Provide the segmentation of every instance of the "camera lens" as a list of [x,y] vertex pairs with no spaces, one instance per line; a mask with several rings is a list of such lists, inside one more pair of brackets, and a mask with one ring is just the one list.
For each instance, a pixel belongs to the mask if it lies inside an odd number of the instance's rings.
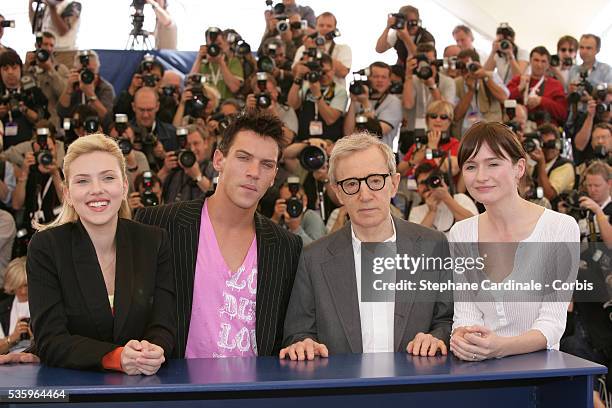
[[192,151],[188,150],[181,150],[178,154],[178,159],[182,166],[186,168],[190,168],[191,167],[196,163],[196,159],[195,155]]
[[426,181],[427,186],[430,188],[437,188],[441,186],[442,184],[442,180],[440,176],[436,175],[431,175],[433,176],[428,177]]
[[47,50],[43,49],[38,49],[36,52],[36,59],[40,62],[45,62],[50,59],[50,54]]
[[349,92],[354,95],[360,95],[364,93],[363,87],[363,83],[360,81],[352,81],[349,87]]
[[38,153],[38,154],[36,158],[38,163],[46,166],[51,164],[53,161],[53,157],[49,150],[43,150]]
[[146,207],[156,206],[159,205],[159,201],[156,195],[156,194],[149,190],[145,190],[141,195],[141,200],[142,204]]
[[511,46],[511,45],[510,41],[504,39],[500,41],[500,48],[505,50],[510,48]]
[[313,83],[318,82],[320,79],[320,73],[316,71],[309,71],[305,76],[305,77],[308,82]]
[[318,46],[322,46],[324,45],[326,41],[324,37],[320,36],[319,36],[315,38],[315,44]]
[[273,59],[268,56],[261,56],[257,62],[258,71],[263,72],[272,73],[275,67],[275,63],[274,63]]
[[81,71],[80,76],[80,80],[85,84],[89,84],[93,83],[95,78],[95,74],[90,70],[86,68]]
[[125,138],[123,138],[118,140],[118,145],[122,152],[125,157],[127,155],[132,151],[133,147],[129,139]]
[[256,103],[258,108],[262,108],[263,109],[267,108],[271,106],[271,100],[270,96],[266,93],[261,93],[256,96]]
[[287,212],[291,218],[297,218],[302,214],[303,210],[303,205],[301,201],[296,197],[292,197],[286,200]]
[[555,54],[550,57],[550,64],[552,67],[556,67],[560,66],[560,60],[559,56]]
[[533,152],[536,148],[537,147],[536,144],[533,139],[528,139],[523,143],[523,147],[526,152],[529,153]]
[[303,168],[309,171],[315,171],[323,167],[327,161],[327,155],[325,151],[320,148],[316,146],[310,146],[305,147],[301,152],[299,160]]
[[209,44],[207,48],[207,54],[212,57],[217,57],[219,54],[220,56],[221,51],[220,47],[216,44]]
[[284,32],[288,30],[290,26],[286,20],[282,21],[280,21],[278,22],[276,27],[279,32]]

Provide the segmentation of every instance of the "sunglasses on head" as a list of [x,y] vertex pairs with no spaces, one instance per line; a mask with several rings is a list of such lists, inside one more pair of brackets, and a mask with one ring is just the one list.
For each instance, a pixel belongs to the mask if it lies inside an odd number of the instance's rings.
[[438,117],[443,120],[448,120],[449,118],[449,116],[445,114],[443,114],[439,115],[435,113],[431,113],[427,116],[431,119],[437,119]]

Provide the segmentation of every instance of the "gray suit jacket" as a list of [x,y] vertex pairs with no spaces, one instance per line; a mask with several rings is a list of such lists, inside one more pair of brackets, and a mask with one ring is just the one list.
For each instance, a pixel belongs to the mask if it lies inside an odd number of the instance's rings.
[[[301,255],[285,321],[283,342],[285,346],[309,338],[326,345],[330,353],[363,353],[358,295],[350,224],[340,230],[321,239],[304,248]],[[408,343],[420,332],[429,333],[448,344],[450,335],[453,317],[452,295],[437,293],[435,298],[427,297],[423,292],[411,291],[399,302],[396,295],[394,322],[394,351],[405,351]],[[442,233],[394,217],[396,232],[397,253],[412,256],[438,256],[444,258],[450,256],[447,239]],[[450,272],[427,272],[427,277],[421,272],[422,277],[431,280],[453,280]]]

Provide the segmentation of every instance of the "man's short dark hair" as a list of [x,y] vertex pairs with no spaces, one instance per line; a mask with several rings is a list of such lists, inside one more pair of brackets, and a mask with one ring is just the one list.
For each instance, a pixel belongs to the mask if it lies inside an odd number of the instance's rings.
[[557,140],[560,138],[560,134],[559,129],[555,126],[551,124],[547,123],[546,123],[539,126],[538,129],[541,135],[549,134],[553,134]]
[[548,62],[550,62],[551,55],[550,54],[546,47],[542,46],[538,46],[534,48],[533,48],[530,53],[529,56],[530,60],[534,53],[536,53],[540,55],[545,55],[547,58]]
[[464,25],[458,25],[453,29],[452,33],[453,37],[459,31],[463,32],[473,38],[473,35],[471,30],[468,26]]
[[458,59],[470,58],[471,60],[476,62],[480,62],[480,57],[478,53],[475,50],[471,49],[461,50],[460,52],[457,56]]
[[582,40],[584,38],[591,38],[595,40],[596,44],[596,48],[597,52],[599,52],[601,47],[601,38],[598,36],[594,34],[583,34],[580,39]]
[[94,108],[89,105],[85,104],[81,104],[76,106],[75,110],[73,111],[72,118],[75,118],[75,116],[78,116],[78,121],[79,122],[75,123],[76,127],[81,127],[84,125],[84,121],[88,118],[93,116],[97,117],[98,116],[97,112]]
[[46,38],[50,38],[55,40],[56,38],[56,36],[51,32],[47,31],[43,31],[42,34],[43,37]]
[[231,120],[229,125],[224,131],[222,139],[217,148],[222,152],[224,156],[227,156],[237,134],[241,131],[251,131],[259,135],[272,138],[277,144],[279,150],[278,157],[278,161],[281,158],[283,146],[283,122],[277,117],[269,113],[258,110],[247,110],[237,115]]
[[374,67],[385,69],[388,70],[390,76],[392,72],[392,71],[390,66],[387,63],[379,61],[378,61],[371,63],[369,67],[371,71]]
[[576,51],[578,50],[579,45],[578,40],[576,40],[573,36],[569,35],[565,35],[560,38],[557,43],[557,51],[560,51],[559,50],[563,44],[568,43],[569,43],[572,48]]
[[424,162],[419,165],[415,170],[415,179],[417,182],[420,175],[425,174],[439,170],[438,169],[438,167],[432,163]]
[[7,49],[6,51],[0,54],[0,68],[2,68],[6,66],[11,66],[18,65],[23,68],[23,63],[21,59],[15,50],[11,49]]
[[315,18],[317,22],[319,18],[324,17],[330,18],[330,17],[334,19],[334,25],[338,26],[337,25],[337,19],[333,13],[329,12],[324,12]]
[[434,45],[430,43],[421,43],[417,45],[417,54],[432,52],[434,53],[434,57],[437,58],[437,54],[436,49]]
[[323,52],[320,58],[320,64],[322,65],[324,64],[333,65],[332,57],[328,54]]

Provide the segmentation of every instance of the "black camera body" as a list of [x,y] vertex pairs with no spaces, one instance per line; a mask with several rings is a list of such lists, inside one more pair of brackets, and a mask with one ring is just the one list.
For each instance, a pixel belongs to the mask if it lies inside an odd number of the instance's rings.
[[192,94],[192,98],[185,102],[185,115],[192,117],[201,117],[203,114],[209,101],[204,89],[203,85],[206,81],[206,77],[199,75],[191,75],[188,79],[187,83],[190,85],[190,90]]
[[417,54],[416,57],[417,65],[414,69],[414,73],[419,79],[426,80],[433,76],[433,72],[432,65],[429,60],[426,54]]
[[37,128],[37,143],[41,149],[35,155],[36,164],[40,164],[44,166],[52,165],[53,161],[53,156],[49,148],[47,139],[50,133],[48,128]]
[[393,13],[389,15],[389,16],[394,18],[394,22],[391,26],[391,28],[398,30],[403,30],[406,25],[406,18],[403,14],[399,13]]
[[308,61],[305,65],[307,66],[310,71],[304,75],[304,79],[311,83],[318,82],[320,81],[322,74],[322,69],[321,65],[319,61]]
[[88,116],[83,122],[83,127],[86,133],[87,134],[97,133],[100,125],[100,121],[98,117],[99,116]]
[[211,57],[218,57],[221,53],[221,49],[219,45],[215,43],[216,39],[222,34],[221,30],[217,27],[209,27],[206,31],[205,35],[207,42],[207,55]]
[[157,80],[158,80],[156,76],[152,74],[152,69],[153,71],[155,57],[150,54],[146,54],[143,59],[140,65],[139,70],[141,72],[144,86],[149,87],[155,87],[157,84]]
[[568,104],[577,104],[581,99],[584,93],[591,94],[593,93],[593,88],[592,84],[588,80],[588,71],[584,70],[580,72],[580,81],[577,85],[576,91],[569,94],[568,97]]
[[144,190],[141,196],[141,200],[142,204],[146,207],[157,206],[159,205],[159,200],[156,194],[152,191],[153,185],[153,175],[151,171],[145,171],[143,174],[143,184]]
[[304,209],[303,205],[302,200],[297,197],[300,187],[299,177],[288,177],[288,188],[291,194],[290,198],[286,200],[287,212],[291,218],[298,218],[303,213]]
[[21,101],[25,101],[25,95],[20,92],[16,89],[6,89],[4,94],[0,96],[0,104],[7,105],[13,116],[19,116],[20,114],[19,106]]
[[188,130],[185,128],[177,128],[176,133],[179,149],[176,153],[178,160],[182,167],[187,168],[191,168],[196,162],[196,156],[192,151],[187,148],[187,140]]
[[560,59],[559,55],[555,54],[556,55],[552,55],[550,59],[550,63],[551,67],[558,67],[562,65],[568,67],[573,65],[573,60],[571,57],[567,57],[562,60]]
[[127,129],[128,125],[128,118],[126,114],[115,114],[115,120],[114,127],[118,134],[117,144],[121,150],[123,155],[126,156],[133,150],[133,146],[129,138],[127,138],[124,134]]
[[442,176],[438,174],[431,174],[425,181],[426,186],[430,189],[434,189],[437,188],[442,187]]
[[269,108],[272,104],[272,99],[270,94],[267,90],[267,73],[263,72],[259,72],[256,74],[257,82],[257,87],[259,91],[255,96],[256,100],[256,104],[257,108],[261,109],[265,109]]
[[230,119],[225,115],[221,112],[217,112],[210,116],[210,120],[213,120],[218,122],[217,131],[219,135],[222,135],[229,125],[230,123]]
[[523,147],[526,153],[531,153],[538,148],[542,148],[543,144],[540,133],[536,131],[537,132],[527,133],[524,136],[525,139],[523,143]]

